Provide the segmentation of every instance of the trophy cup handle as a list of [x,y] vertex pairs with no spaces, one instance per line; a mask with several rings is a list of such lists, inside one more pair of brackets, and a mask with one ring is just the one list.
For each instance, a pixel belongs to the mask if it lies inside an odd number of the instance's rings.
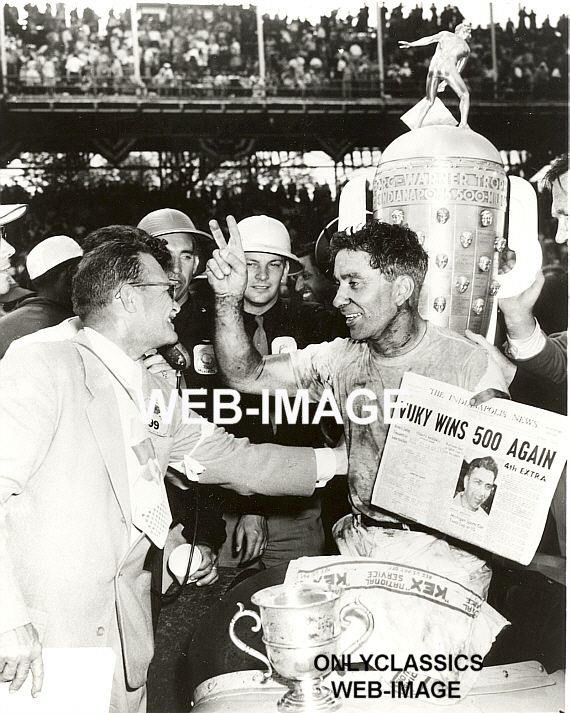
[[508,248],[516,252],[516,264],[510,272],[503,274],[499,274],[496,278],[500,286],[498,298],[506,298],[516,296],[528,288],[534,281],[542,263],[542,253],[538,237],[538,212],[536,195],[530,183],[523,178],[509,176],[510,189],[508,218],[509,216]]
[[255,649],[246,644],[239,639],[235,632],[235,625],[240,618],[249,617],[253,619],[255,623],[251,626],[251,631],[256,632],[261,630],[261,620],[258,614],[251,610],[246,610],[241,602],[238,602],[238,612],[232,618],[229,625],[229,636],[235,646],[247,654],[261,661],[267,666],[267,670],[263,673],[266,680],[272,676],[272,668],[269,659],[264,655]]
[[[353,652],[369,638],[374,626],[374,619],[372,614],[367,607],[361,603],[358,596],[355,601],[347,604],[340,610],[340,623],[343,630],[341,637],[339,649],[344,653],[349,654]],[[353,617],[359,619],[365,623],[365,631],[355,640],[351,642],[345,647],[343,646],[345,635]]]

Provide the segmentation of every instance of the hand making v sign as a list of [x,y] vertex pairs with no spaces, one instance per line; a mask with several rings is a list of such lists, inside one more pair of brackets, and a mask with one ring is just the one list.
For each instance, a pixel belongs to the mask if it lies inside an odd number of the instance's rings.
[[207,261],[206,272],[208,280],[217,297],[229,296],[242,299],[247,285],[247,268],[240,233],[234,216],[227,216],[227,224],[230,236],[227,243],[218,222],[212,219],[209,223],[210,229],[218,247],[213,253],[212,257]]

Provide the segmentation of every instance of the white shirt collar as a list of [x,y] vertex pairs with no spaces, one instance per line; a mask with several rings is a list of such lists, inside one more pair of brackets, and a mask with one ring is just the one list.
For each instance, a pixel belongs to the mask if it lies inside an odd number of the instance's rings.
[[133,390],[138,391],[142,390],[142,369],[140,364],[129,357],[123,350],[110,340],[92,328],[84,327],[84,332],[88,339],[94,352],[98,355],[103,362],[124,385]]

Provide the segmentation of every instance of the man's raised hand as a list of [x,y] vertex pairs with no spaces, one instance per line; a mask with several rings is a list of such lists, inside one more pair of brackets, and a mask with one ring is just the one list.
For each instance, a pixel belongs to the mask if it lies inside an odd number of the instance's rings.
[[524,339],[530,337],[534,331],[536,323],[533,312],[534,307],[539,297],[545,282],[545,278],[541,270],[539,270],[532,285],[519,294],[509,298],[501,298],[499,293],[499,307],[503,313],[508,335],[511,339]]
[[230,236],[227,243],[217,220],[211,220],[209,224],[214,239],[218,247],[213,253],[212,257],[207,261],[206,272],[209,283],[217,296],[230,296],[242,298],[247,284],[247,268],[241,238],[237,224],[233,216],[227,216],[227,224]]

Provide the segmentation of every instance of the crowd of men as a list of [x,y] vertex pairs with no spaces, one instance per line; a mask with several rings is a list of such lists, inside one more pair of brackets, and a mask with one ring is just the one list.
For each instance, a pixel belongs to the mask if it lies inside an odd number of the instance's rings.
[[[112,11],[105,19],[87,7],[80,16],[74,9],[67,20],[62,2],[56,4],[54,11],[48,2],[44,13],[29,4],[27,19],[20,18],[17,8],[6,5],[8,75],[12,89],[32,92],[41,89],[105,94],[135,91],[130,10]],[[141,90],[175,94],[193,90],[205,96],[236,91],[246,95],[259,89],[259,75],[255,9],[227,6],[172,6],[166,14],[144,12],[139,23]],[[313,23],[306,20],[264,16],[264,37],[267,68],[265,92],[335,92],[350,96],[359,90],[376,92],[378,73],[376,30],[371,25],[368,8],[363,7],[354,15],[340,16],[336,10]],[[564,97],[566,89],[564,79],[567,74],[567,17],[547,19],[538,27],[535,14],[520,7],[517,25],[510,18],[504,27],[497,25],[497,78],[494,74],[489,28],[474,28],[470,59],[465,74],[472,92],[492,93],[496,79],[502,96]],[[426,57],[399,50],[397,40],[412,40],[420,36],[454,28],[465,18],[457,8],[449,4],[438,14],[434,5],[426,18],[420,5],[404,15],[401,5],[383,13],[386,92],[396,95],[413,95],[424,82],[427,70]]]
[[[286,224],[270,216],[228,217],[224,232],[215,219],[204,232],[182,211],[164,207],[142,216],[137,226],[111,225],[95,229],[80,244],[68,236],[49,236],[28,253],[26,265],[35,293],[23,291],[8,274],[13,249],[5,235],[24,207],[0,206],[0,301],[11,308],[0,320],[0,568],[0,678],[16,691],[31,674],[33,696],[41,695],[43,675],[42,646],[111,646],[117,655],[111,709],[119,713],[145,711],[147,670],[153,654],[153,632],[160,602],[151,600],[151,579],[163,576],[163,552],[174,535],[200,549],[202,564],[189,580],[204,587],[216,580],[219,560],[228,566],[272,566],[300,556],[327,553],[320,509],[323,491],[335,475],[347,475],[349,496],[332,531],[340,554],[376,557],[434,571],[485,597],[492,577],[487,556],[371,504],[371,492],[389,428],[382,419],[366,425],[348,416],[347,402],[356,388],[376,392],[399,387],[403,374],[409,370],[467,389],[481,399],[507,391],[516,371],[530,371],[558,385],[566,381],[566,334],[545,335],[532,312],[543,285],[542,274],[522,295],[499,301],[507,327],[508,357],[476,335],[463,336],[423,320],[417,304],[429,257],[411,228],[372,220],[362,227],[333,234],[327,255],[337,286],[329,287],[309,245],[303,255],[294,254]],[[304,388],[316,402],[331,388],[344,423],[282,424],[276,402],[264,396],[280,388],[292,396]],[[456,501],[481,517],[492,488],[493,463],[471,462]],[[549,174],[559,241],[567,240],[567,155],[554,165]],[[229,385],[240,394],[243,417],[225,429],[214,424],[218,389]],[[565,482],[553,500],[561,555],[565,556]],[[188,420],[180,395],[183,388],[202,389]],[[291,274],[300,300],[281,296]],[[354,399],[350,412],[362,416],[367,404]]]

